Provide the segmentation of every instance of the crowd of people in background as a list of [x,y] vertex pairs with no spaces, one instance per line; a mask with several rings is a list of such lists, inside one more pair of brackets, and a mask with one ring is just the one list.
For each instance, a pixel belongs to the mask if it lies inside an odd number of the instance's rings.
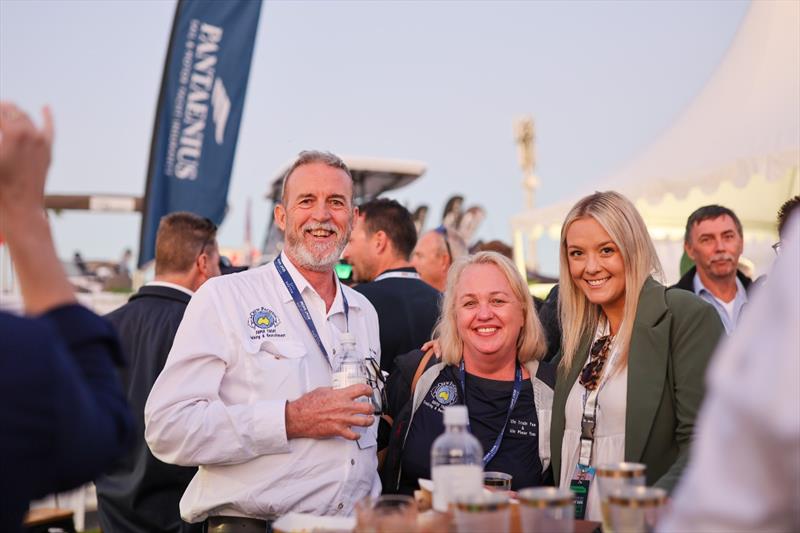
[[[701,206],[687,220],[684,247],[695,266],[668,288],[644,220],[630,201],[618,192],[597,192],[576,202],[561,229],[558,283],[545,300],[534,299],[503,243],[488,243],[471,253],[460,235],[444,226],[418,235],[411,214],[396,201],[377,199],[355,206],[352,176],[344,161],[329,152],[303,151],[286,173],[274,216],[286,239],[282,253],[268,264],[223,276],[214,223],[191,213],[173,213],[161,219],[156,244],[155,279],[141,287],[124,306],[102,319],[78,304],[55,253],[42,199],[54,132],[49,110],[40,129],[14,104],[0,102],[0,229],[14,259],[27,317],[0,313],[1,425],[8,432],[0,445],[2,531],[19,531],[29,500],[95,480],[101,526],[106,532],[266,532],[277,518],[290,512],[349,517],[359,501],[385,493],[414,493],[420,478],[430,478],[430,445],[443,430],[443,410],[450,405],[467,405],[470,429],[484,447],[483,468],[512,474],[514,490],[545,484],[576,489],[578,518],[600,520],[592,469],[601,463],[636,462],[646,465],[647,483],[670,491],[674,505],[660,526],[663,531],[800,530],[800,331],[800,215],[796,196],[779,213],[776,267],[768,277],[753,281],[737,269],[744,243],[742,225],[734,211],[718,205]],[[355,347],[369,371],[368,384],[344,382],[338,372]],[[334,269],[341,257],[353,266],[354,288],[340,282]],[[371,403],[376,387],[383,395],[381,411]]]

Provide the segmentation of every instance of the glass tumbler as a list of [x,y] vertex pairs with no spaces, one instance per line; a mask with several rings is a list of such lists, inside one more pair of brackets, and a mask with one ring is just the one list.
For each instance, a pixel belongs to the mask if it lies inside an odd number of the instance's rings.
[[609,515],[611,526],[615,533],[650,533],[654,531],[657,523],[661,516],[665,506],[667,495],[665,490],[653,487],[633,487],[629,486],[616,489],[609,495]]
[[511,491],[512,479],[513,479],[512,475],[501,472],[484,472],[483,479],[484,486],[490,490],[495,491]]
[[510,496],[506,492],[491,492],[478,494],[464,495],[456,498],[455,507],[455,523],[457,533],[483,533],[489,531],[496,533],[509,533],[511,524]]
[[551,487],[524,488],[518,492],[521,531],[526,532],[572,533],[574,529],[574,494],[569,489],[559,489]]
[[377,498],[367,498],[356,505],[356,517],[357,521],[355,531],[359,533],[400,533],[413,532],[417,530],[417,507],[413,497],[404,495],[384,495]]
[[645,475],[646,465],[639,463],[625,462],[617,463],[601,464],[596,467],[595,477],[598,493],[598,499],[601,505],[602,523],[604,533],[614,533],[613,527],[610,523],[608,509],[608,497],[616,489],[627,486],[639,486],[643,487],[645,484]]

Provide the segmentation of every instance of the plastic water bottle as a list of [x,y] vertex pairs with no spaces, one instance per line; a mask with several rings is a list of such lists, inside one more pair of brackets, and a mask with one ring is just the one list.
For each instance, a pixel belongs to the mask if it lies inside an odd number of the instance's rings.
[[444,411],[445,432],[434,441],[431,453],[431,473],[434,486],[433,499],[433,508],[437,511],[446,512],[450,503],[455,502],[458,497],[483,493],[483,452],[481,444],[468,430],[468,411],[465,405],[447,406]]
[[[368,384],[369,373],[366,364],[366,360],[357,352],[356,345],[356,340],[353,334],[349,332],[345,332],[340,335],[340,340],[342,352],[332,376],[332,389],[341,389],[356,384]],[[361,426],[354,426],[350,428],[357,433],[363,435],[368,428]],[[365,396],[361,396],[355,399],[361,402],[371,402],[371,399]]]
[[[354,335],[349,332],[345,332],[340,335],[340,340],[342,352],[332,376],[332,385],[333,389],[341,389],[356,384],[367,384],[369,375],[366,366],[365,358],[359,355],[356,348],[356,340]],[[359,400],[369,401],[365,397],[360,397]]]

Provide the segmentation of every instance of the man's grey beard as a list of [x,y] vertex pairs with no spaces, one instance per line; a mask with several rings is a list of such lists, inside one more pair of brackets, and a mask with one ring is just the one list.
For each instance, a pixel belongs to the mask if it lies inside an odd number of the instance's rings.
[[[349,239],[351,229],[348,225],[345,235],[341,235],[336,227],[331,224],[307,224],[300,229],[299,234],[292,231],[287,231],[285,250],[297,265],[308,270],[319,272],[331,271],[338,260]],[[306,230],[314,230],[322,229],[334,232],[337,237],[334,247],[329,253],[320,256],[326,246],[316,251],[308,248],[302,237]]]

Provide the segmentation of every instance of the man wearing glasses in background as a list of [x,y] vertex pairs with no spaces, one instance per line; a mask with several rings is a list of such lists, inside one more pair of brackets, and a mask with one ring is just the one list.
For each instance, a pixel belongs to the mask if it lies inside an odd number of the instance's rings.
[[124,390],[133,412],[136,426],[134,448],[116,465],[96,480],[100,524],[104,531],[136,533],[201,532],[201,525],[182,522],[179,512],[179,500],[197,469],[162,463],[152,455],[144,440],[144,406],[153,384],[164,366],[177,330],[192,295],[207,280],[220,274],[220,259],[216,236],[217,228],[213,222],[189,212],[176,212],[165,216],[160,221],[156,238],[155,265],[155,280],[144,285],[124,306],[107,315],[119,335],[128,366],[121,371]]
[[420,275],[421,279],[440,292],[445,290],[447,275],[450,265],[457,259],[467,253],[467,248],[462,238],[454,231],[442,225],[435,229],[424,233],[418,240],[411,257],[411,263]]
[[285,249],[273,262],[245,272],[210,280],[192,297],[163,370],[155,384],[145,407],[145,439],[156,457],[170,463],[200,467],[180,502],[181,517],[192,523],[205,522],[208,533],[265,533],[276,517],[292,512],[320,515],[352,515],[357,501],[380,494],[376,448],[377,426],[371,403],[357,400],[373,395],[371,386],[361,383],[332,390],[333,374],[343,359],[342,339],[347,331],[355,338],[357,354],[380,361],[377,312],[365,297],[338,282],[333,270],[349,238],[354,216],[352,175],[342,160],[329,152],[301,152],[285,175],[280,203],[274,208],[275,220],[285,234]]

